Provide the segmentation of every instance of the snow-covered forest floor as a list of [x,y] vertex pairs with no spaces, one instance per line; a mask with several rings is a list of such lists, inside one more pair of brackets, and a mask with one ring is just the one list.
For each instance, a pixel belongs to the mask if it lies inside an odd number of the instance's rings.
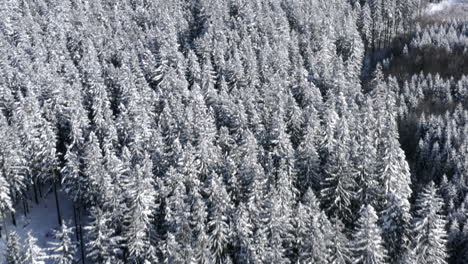
[[442,19],[451,18],[455,17],[456,18],[466,18],[468,14],[468,0],[445,0],[438,3],[430,3],[426,10],[426,14]]
[[[49,242],[56,241],[53,236],[53,231],[58,229],[57,212],[53,190],[51,190],[43,195],[45,196],[39,200],[39,204],[30,201],[30,210],[29,215],[25,216],[23,208],[20,204],[17,206],[16,211],[17,216],[16,218],[17,222],[16,226],[13,225],[11,217],[7,217],[6,226],[7,232],[15,231],[18,235],[21,241],[25,241],[29,231],[37,240],[37,246],[43,249],[47,252],[50,247]],[[66,224],[70,226],[74,225],[73,218],[73,210],[71,202],[64,193],[60,192],[59,195],[59,199],[62,217]],[[0,238],[0,252],[5,251],[5,245],[4,232],[1,240]],[[3,254],[0,254],[0,263],[6,263]],[[45,260],[45,264],[54,263],[50,260]]]

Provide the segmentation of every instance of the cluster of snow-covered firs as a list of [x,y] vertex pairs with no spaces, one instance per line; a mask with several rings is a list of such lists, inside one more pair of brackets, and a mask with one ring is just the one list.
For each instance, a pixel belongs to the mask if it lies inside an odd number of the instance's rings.
[[[468,22],[456,20],[418,24],[424,14],[424,0],[33,0],[2,0],[0,4],[0,215],[2,225],[0,242],[6,243],[2,261],[9,264],[70,263],[119,264],[178,263],[335,263],[409,263],[468,263],[468,254],[468,78],[462,64],[439,72],[436,63],[459,59],[467,54]],[[8,225],[16,225],[18,214],[26,214],[41,201],[45,190],[54,190],[58,214],[49,217],[58,224],[48,250],[37,246],[37,238],[30,234],[23,240]],[[60,190],[73,202],[73,222],[62,221]]]

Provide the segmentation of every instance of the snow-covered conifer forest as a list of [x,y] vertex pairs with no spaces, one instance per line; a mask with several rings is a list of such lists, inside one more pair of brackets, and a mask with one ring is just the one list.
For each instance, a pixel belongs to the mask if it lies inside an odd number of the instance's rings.
[[462,1],[392,0],[0,0],[0,263],[11,264],[195,264],[306,264],[310,263],[337,264],[423,264],[468,263],[468,3]]

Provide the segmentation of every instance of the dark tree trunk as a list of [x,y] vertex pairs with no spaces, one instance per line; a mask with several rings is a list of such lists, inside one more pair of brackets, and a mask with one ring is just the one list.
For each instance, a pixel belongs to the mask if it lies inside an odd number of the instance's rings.
[[17,225],[16,220],[16,216],[15,212],[11,212],[12,223],[15,227]]
[[3,227],[5,231],[5,237],[7,238],[8,236],[8,232],[6,220],[5,214],[2,214],[3,218]]
[[27,216],[28,210],[28,205],[26,199],[22,198],[23,209],[24,215],[25,216]]
[[83,233],[81,221],[81,211],[79,206],[78,209],[78,222],[79,238],[80,242],[81,254],[82,264],[85,264],[85,252],[83,238]]
[[34,181],[33,186],[34,194],[34,198],[37,205],[39,204],[38,197],[37,184],[35,180]]
[[78,241],[80,240],[79,235],[78,223],[77,218],[77,214],[76,210],[77,210],[74,201],[73,204],[73,212],[75,227],[76,240]]
[[43,198],[42,189],[42,184],[41,183],[37,183],[38,189],[39,194],[40,198]]
[[80,231],[80,240],[81,250],[82,264],[85,264],[85,252],[83,239],[82,228],[81,224],[79,225]]
[[57,189],[57,184],[55,179],[54,182],[54,192],[56,205],[57,213],[58,223],[60,227],[62,224],[62,219],[60,207],[58,196]]

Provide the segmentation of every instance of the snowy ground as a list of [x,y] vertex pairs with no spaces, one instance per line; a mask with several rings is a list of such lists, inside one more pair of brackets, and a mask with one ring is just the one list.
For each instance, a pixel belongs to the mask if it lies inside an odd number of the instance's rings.
[[441,15],[448,16],[452,15],[459,16],[468,16],[468,0],[444,0],[438,3],[433,3],[429,4],[425,12],[429,15]]
[[[7,228],[8,232],[13,230],[17,232],[20,238],[20,244],[26,237],[28,232],[38,239],[38,246],[46,250],[49,247],[48,242],[53,240],[52,231],[58,228],[58,223],[57,216],[54,193],[50,192],[39,202],[39,206],[33,202],[30,202],[31,209],[29,214],[25,217],[21,206],[18,206],[17,211],[17,227],[13,226],[11,222],[11,217],[7,214]],[[61,212],[63,219],[68,225],[73,225],[72,218],[73,220],[73,211],[71,203],[64,194],[60,193],[59,196]],[[5,230],[2,228],[2,237],[0,240],[0,263],[5,263],[4,257],[5,239]],[[47,262],[47,264],[52,263],[51,261]]]
[[457,2],[457,0],[444,0],[446,1],[442,1],[439,3],[430,3],[427,9],[427,12],[430,14],[434,14],[441,11],[446,10],[446,9],[451,7],[453,4]]

